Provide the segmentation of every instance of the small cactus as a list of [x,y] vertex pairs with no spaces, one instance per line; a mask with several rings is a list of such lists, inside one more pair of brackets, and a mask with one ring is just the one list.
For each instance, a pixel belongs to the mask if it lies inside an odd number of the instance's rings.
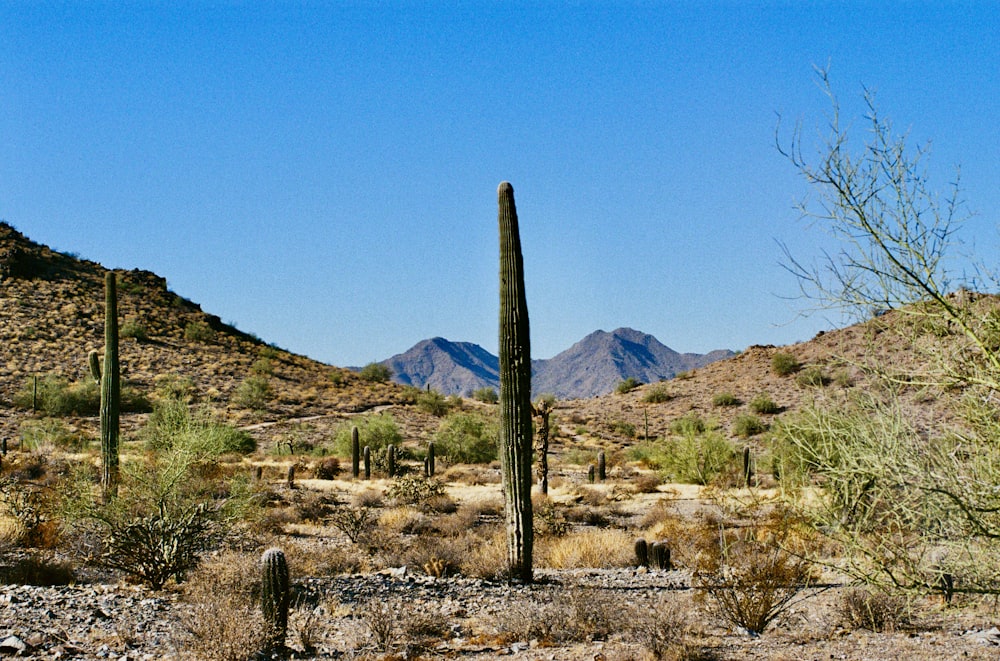
[[279,649],[284,647],[287,632],[288,612],[290,599],[289,584],[289,572],[284,553],[279,548],[271,548],[264,552],[261,561],[262,579],[261,602],[261,608],[263,615],[271,630],[270,645],[271,649]]
[[389,444],[387,451],[387,469],[388,477],[392,478],[395,474],[396,470],[396,451],[395,446]]
[[589,483],[593,484],[595,481],[595,467],[591,464],[588,468],[587,478]]
[[289,489],[295,489],[294,479],[295,481],[295,465],[293,464],[289,466],[287,474],[287,485]]
[[653,568],[660,570],[670,571],[672,567],[671,562],[671,555],[669,546],[664,542],[654,542],[650,549]]
[[363,451],[364,473],[364,480],[371,480],[371,451],[369,446],[365,446]]
[[91,350],[88,354],[88,359],[90,374],[99,387],[101,383],[101,356],[97,350]]
[[748,489],[752,486],[751,484],[753,475],[752,466],[752,460],[750,448],[749,446],[743,448],[743,474],[745,485]]
[[603,450],[598,453],[597,474],[597,479],[602,482],[606,480],[606,456]]
[[352,429],[352,475],[353,479],[358,479],[360,474],[360,444],[358,427],[354,426]]
[[433,477],[435,472],[435,446],[433,442],[428,443],[427,458],[427,477]]
[[649,550],[647,541],[643,538],[640,538],[635,541],[635,547],[634,545],[637,566],[642,567],[649,567]]

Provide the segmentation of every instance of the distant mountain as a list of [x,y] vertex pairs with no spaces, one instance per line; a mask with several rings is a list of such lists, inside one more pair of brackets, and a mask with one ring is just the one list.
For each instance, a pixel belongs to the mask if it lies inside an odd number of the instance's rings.
[[499,371],[498,358],[474,343],[454,342],[438,337],[420,342],[407,351],[381,362],[393,371],[393,381],[405,385],[411,385],[423,388],[428,386],[444,394],[468,394],[482,387],[499,387]]
[[[645,383],[649,383],[671,378],[679,372],[696,368],[733,355],[732,351],[720,350],[705,354],[681,354],[660,343],[655,337],[629,328],[620,328],[612,332],[596,331],[552,359],[533,361],[533,390],[534,394],[551,393],[563,399],[586,398],[609,393],[622,380],[631,377]],[[475,344],[448,341],[442,337],[420,342],[409,350],[382,362],[392,369],[395,382],[424,388],[428,386],[445,394],[466,395],[477,389],[485,387],[499,388],[498,358]]]
[[654,336],[629,328],[620,328],[611,332],[595,331],[565,351],[548,360],[536,361],[533,378],[533,391],[540,393],[552,393],[561,398],[584,398],[609,393],[621,381],[630,377],[644,383],[651,383],[672,378],[679,372],[697,368],[733,355],[733,351],[719,350],[707,354],[679,353],[662,344]]

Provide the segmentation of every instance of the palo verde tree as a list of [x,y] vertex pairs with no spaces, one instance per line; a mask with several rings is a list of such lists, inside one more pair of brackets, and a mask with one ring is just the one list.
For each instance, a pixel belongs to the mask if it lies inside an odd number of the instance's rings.
[[[848,552],[851,571],[864,580],[920,591],[958,584],[974,592],[1000,592],[1000,464],[1000,420],[994,403],[1000,395],[1000,299],[967,290],[978,284],[954,276],[961,227],[967,218],[957,175],[941,196],[932,186],[924,148],[913,148],[877,110],[874,93],[864,90],[866,140],[859,144],[843,119],[826,70],[817,73],[832,106],[828,132],[815,157],[807,157],[800,129],[779,150],[807,181],[814,196],[799,207],[804,217],[839,241],[839,248],[811,264],[786,253],[788,269],[799,279],[803,294],[823,309],[837,309],[855,314],[871,324],[869,361],[860,366],[871,378],[868,390],[829,410],[815,406],[782,421],[775,434],[783,461],[782,475],[822,476],[825,497],[810,512],[820,529],[836,537]],[[951,418],[921,424],[907,395],[917,390],[950,403]],[[878,358],[883,343],[910,347],[916,354],[910,364]]]
[[513,188],[509,182],[502,182],[498,189],[498,216],[500,247],[499,373],[500,377],[500,446],[502,481],[504,494],[509,574],[511,579],[527,583],[532,582],[533,517],[531,495],[532,418],[531,395],[531,369],[528,312],[525,292],[523,266]]

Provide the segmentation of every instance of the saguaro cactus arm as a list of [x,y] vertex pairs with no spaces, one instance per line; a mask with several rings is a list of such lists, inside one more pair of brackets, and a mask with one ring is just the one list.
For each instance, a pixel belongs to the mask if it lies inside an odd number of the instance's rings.
[[499,370],[500,374],[500,450],[507,533],[508,561],[511,579],[531,583],[533,575],[532,557],[533,543],[531,484],[532,427],[530,346],[528,312],[525,292],[523,266],[513,188],[509,182],[502,182],[498,189],[498,217],[500,248]]

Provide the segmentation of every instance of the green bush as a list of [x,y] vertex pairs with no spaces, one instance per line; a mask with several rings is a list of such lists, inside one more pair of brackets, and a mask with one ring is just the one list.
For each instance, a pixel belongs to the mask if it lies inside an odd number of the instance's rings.
[[666,386],[658,385],[646,391],[641,401],[648,403],[664,403],[670,401],[673,397]]
[[690,412],[679,418],[672,421],[670,425],[670,431],[679,435],[691,435],[703,433],[708,429],[707,423],[696,412]]
[[730,442],[717,432],[706,432],[701,434],[691,434],[668,440],[662,445],[662,452],[653,466],[659,468],[666,479],[676,482],[706,485],[714,482],[721,476],[732,471],[735,467],[736,451]]
[[127,319],[121,326],[119,330],[120,337],[125,338],[133,338],[139,341],[144,341],[148,339],[149,335],[147,327],[141,322],[135,319]]
[[777,352],[772,357],[771,364],[771,368],[774,373],[780,376],[786,376],[795,373],[801,369],[801,364],[792,354],[784,352]]
[[495,388],[489,387],[484,387],[474,391],[472,394],[473,399],[488,404],[494,404],[498,403],[498,394]]
[[444,485],[436,479],[415,474],[408,474],[395,478],[386,491],[386,496],[401,503],[408,504],[418,504],[426,502],[432,499],[447,495]]
[[796,377],[796,383],[801,386],[806,387],[823,387],[829,383],[829,379],[823,372],[821,368],[817,367],[809,367],[799,373]]
[[198,342],[212,342],[215,338],[215,332],[207,323],[200,321],[191,321],[186,324],[184,331],[184,338],[189,341]]
[[363,380],[375,383],[381,383],[388,382],[392,376],[392,371],[388,366],[375,362],[373,362],[366,365],[359,371],[359,375]]
[[611,431],[620,436],[627,438],[634,438],[636,434],[636,429],[635,425],[624,420],[619,419],[611,421],[610,425]]
[[168,450],[178,447],[183,447],[203,457],[213,457],[229,453],[249,454],[256,449],[256,441],[250,434],[215,419],[209,409],[201,409],[194,412],[181,399],[164,399],[157,402],[146,425],[139,431],[138,436],[151,450]]
[[451,407],[449,403],[443,395],[437,391],[433,390],[424,390],[415,396],[417,408],[436,417],[442,417],[446,415]]
[[[100,408],[100,386],[92,379],[71,383],[59,376],[48,375],[37,380],[36,409],[48,416],[57,417],[98,415]],[[122,385],[120,408],[122,412],[145,412],[150,410],[150,402],[145,396],[129,385]],[[28,379],[24,387],[14,397],[15,406],[28,409],[32,408],[32,396],[33,386],[32,379]]]
[[751,411],[758,414],[774,414],[779,413],[781,409],[771,398],[768,394],[763,393],[754,397],[749,404]]
[[274,366],[272,360],[266,357],[260,357],[251,365],[250,369],[251,373],[261,376],[269,376],[274,374]]
[[498,458],[498,424],[495,417],[488,418],[478,413],[462,413],[452,413],[443,420],[434,436],[436,453],[452,463],[474,464],[492,462]]
[[712,401],[713,405],[717,407],[724,407],[737,406],[742,403],[736,396],[729,392],[723,392],[715,395]]
[[334,446],[333,453],[338,456],[347,458],[351,457],[352,449],[352,428],[356,426],[359,430],[359,439],[362,448],[368,446],[373,454],[385,449],[390,445],[399,446],[404,438],[392,415],[388,413],[381,413],[357,417],[338,426],[334,438]]
[[758,416],[747,414],[736,416],[733,425],[733,433],[742,438],[747,438],[762,433],[767,430],[767,426]]
[[40,449],[50,444],[61,449],[74,452],[85,450],[92,439],[80,432],[71,430],[64,422],[55,418],[43,418],[36,420],[27,420],[20,426],[21,448],[33,450]]
[[618,383],[615,390],[618,394],[624,394],[630,392],[643,384],[641,382],[632,377],[629,377]]
[[272,396],[272,391],[270,383],[266,377],[257,375],[249,377],[242,382],[235,391],[233,401],[237,406],[257,410],[265,409]]

